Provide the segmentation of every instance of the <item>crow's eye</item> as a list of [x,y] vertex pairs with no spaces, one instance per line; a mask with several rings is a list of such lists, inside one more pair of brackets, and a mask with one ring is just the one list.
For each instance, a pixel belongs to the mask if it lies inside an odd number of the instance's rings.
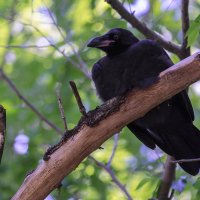
[[113,38],[116,42],[119,38],[119,35],[115,34],[114,33]]

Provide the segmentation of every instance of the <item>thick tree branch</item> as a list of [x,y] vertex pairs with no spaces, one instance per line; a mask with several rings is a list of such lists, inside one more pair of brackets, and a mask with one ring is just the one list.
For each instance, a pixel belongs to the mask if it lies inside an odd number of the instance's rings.
[[106,2],[110,4],[113,9],[124,19],[128,22],[135,28],[148,38],[154,40],[156,40],[162,47],[171,52],[179,56],[180,58],[181,54],[181,47],[175,44],[170,41],[168,41],[159,34],[155,32],[148,28],[146,24],[137,19],[133,14],[129,13],[119,0],[106,0]]
[[12,200],[35,200],[37,194],[37,200],[43,200],[60,182],[63,178],[74,170],[84,158],[88,156],[92,152],[100,147],[102,143],[112,136],[123,127],[133,121],[143,116],[154,107],[187,87],[194,82],[200,79],[200,52],[178,63],[160,74],[160,80],[149,88],[145,90],[134,90],[124,97],[112,99],[93,111],[87,112],[87,117],[83,117],[77,127],[73,131],[69,132],[66,139],[61,140],[61,144],[57,150],[53,153],[48,161],[41,162],[35,171],[27,177],[17,193],[13,196]]

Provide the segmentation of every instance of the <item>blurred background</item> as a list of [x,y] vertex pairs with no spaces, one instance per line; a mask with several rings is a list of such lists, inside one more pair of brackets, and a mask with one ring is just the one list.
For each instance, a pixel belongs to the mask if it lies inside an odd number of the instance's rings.
[[[60,132],[64,132],[63,122],[61,118],[56,95],[56,88],[60,90],[63,101],[68,127],[73,128],[79,120],[81,115],[69,85],[69,80],[74,80],[77,85],[80,94],[87,111],[92,109],[101,104],[90,78],[90,70],[94,64],[104,53],[94,49],[88,49],[86,45],[89,39],[102,34],[112,28],[117,27],[129,29],[140,39],[144,39],[143,35],[133,28],[124,20],[103,0],[56,0],[26,0],[20,1],[8,0],[0,2],[0,69],[0,103],[7,109],[7,129],[6,142],[2,162],[0,168],[0,200],[8,200],[15,194],[28,172],[34,169],[40,162],[44,153],[49,146],[57,143],[61,137]],[[102,145],[103,149],[95,151],[91,156],[106,167],[114,151],[110,169],[119,182],[133,199],[144,200],[156,197],[161,179],[166,156],[157,148],[154,152],[143,145],[125,127],[120,135],[111,138]],[[78,166],[76,170],[63,180],[61,188],[52,192],[45,200],[76,200],[80,199],[87,200],[124,200],[128,197],[120,188],[105,169],[97,165],[95,161],[87,158]],[[123,0],[122,2],[128,11],[132,12],[139,19],[147,24],[149,28],[162,34],[165,38],[178,44],[182,42],[180,0]],[[190,199],[195,200],[200,199],[200,176],[192,177],[177,167],[176,179],[173,184],[174,194],[174,199],[186,200]],[[200,28],[200,22],[198,18],[200,11],[200,0],[191,0],[189,7],[190,21],[194,24],[189,33],[189,44],[193,53],[199,50],[200,46],[199,32]],[[195,123],[200,129],[200,81],[191,86],[189,92],[195,112],[196,119]],[[32,105],[45,117],[46,121],[41,119],[41,115],[31,110]],[[174,63],[179,61],[177,56],[168,52]],[[50,127],[47,121],[51,122],[55,127]]]

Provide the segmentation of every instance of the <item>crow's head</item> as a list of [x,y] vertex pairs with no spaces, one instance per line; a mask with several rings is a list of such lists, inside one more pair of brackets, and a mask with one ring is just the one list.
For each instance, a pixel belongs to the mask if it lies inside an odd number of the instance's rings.
[[120,53],[124,51],[130,46],[135,43],[139,41],[131,32],[125,29],[119,28],[113,28],[115,29],[111,29],[110,31],[103,35],[99,37],[94,38],[90,40],[87,46],[100,49],[107,53],[108,55],[112,55]]

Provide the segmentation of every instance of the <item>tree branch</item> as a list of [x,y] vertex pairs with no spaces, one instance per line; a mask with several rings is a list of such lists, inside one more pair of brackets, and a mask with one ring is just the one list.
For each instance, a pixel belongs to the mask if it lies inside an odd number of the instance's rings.
[[[54,49],[62,55],[68,61],[74,66],[78,69],[89,79],[91,79],[91,76],[86,66],[85,62],[81,59],[79,54],[78,52],[74,52],[75,50],[72,49],[73,52],[74,54],[77,58],[78,62],[77,62],[73,59],[66,55],[65,51],[60,49],[58,46],[51,42],[49,38],[38,28],[32,24],[28,23],[24,23],[24,22],[17,20],[19,21],[14,20],[17,22],[25,26],[33,28],[36,31],[43,37],[45,38],[45,40],[50,44],[48,45],[54,48]],[[10,45],[5,45],[6,47],[11,48],[32,48],[36,47],[41,48],[39,45],[39,47],[36,45],[29,45],[25,46],[21,45],[14,45],[8,46]],[[13,18],[9,17],[6,17],[0,14],[0,18],[1,17],[7,20],[12,22],[14,21]],[[67,44],[72,48],[73,46],[71,44]],[[0,48],[4,47],[4,45],[1,45]],[[44,46],[43,48],[46,47],[48,47],[49,46]]]
[[100,162],[91,156],[88,156],[88,158],[95,162],[98,166],[105,170],[110,176],[112,179],[112,180],[123,193],[124,194],[125,194],[128,200],[133,200],[133,199],[130,195],[128,191],[127,191],[125,186],[121,184],[121,183],[117,178],[115,175],[115,174],[110,167],[110,166],[104,164]]
[[86,114],[86,110],[83,104],[80,96],[77,89],[76,85],[74,81],[71,81],[69,82],[72,90],[77,102],[79,109],[79,110],[83,116],[84,116],[88,115]]
[[114,143],[111,155],[108,161],[107,166],[108,167],[110,167],[113,159],[115,155],[117,149],[119,138],[119,133],[116,133],[114,136]]
[[4,145],[5,141],[6,127],[6,111],[3,107],[3,106],[0,105],[0,164],[1,162],[1,161],[3,153]]
[[0,79],[3,79],[8,85],[15,93],[18,97],[20,99],[25,103],[27,107],[29,107],[32,111],[38,115],[41,120],[42,120],[58,133],[61,134],[63,134],[63,131],[55,125],[50,121],[41,113],[25,98],[17,88],[13,82],[9,79],[2,69],[1,67],[0,70]]
[[190,54],[190,49],[191,48],[187,47],[188,43],[188,36],[187,38],[186,34],[189,28],[189,14],[188,12],[189,0],[182,0],[181,8],[182,20],[182,35],[183,39],[182,40],[181,53],[181,57],[182,59],[188,57]]
[[176,160],[170,161],[173,163],[180,163],[193,162],[199,162],[200,160],[200,158],[197,158],[193,159],[186,159]]
[[68,130],[67,121],[66,120],[64,108],[62,101],[61,95],[60,92],[60,85],[58,84],[56,88],[56,93],[58,104],[58,105],[60,112],[61,118],[63,122],[65,131],[66,133]]
[[154,40],[155,40],[163,47],[167,50],[179,56],[180,58],[181,54],[181,47],[175,44],[170,41],[168,41],[159,34],[153,31],[147,27],[147,25],[139,20],[132,14],[127,11],[120,1],[116,0],[107,0],[105,1],[111,5],[111,6],[118,14],[135,28],[148,38]]
[[49,160],[41,162],[35,171],[26,178],[17,193],[13,196],[12,200],[34,200],[37,193],[37,200],[42,200],[60,183],[63,178],[74,170],[84,158],[88,156],[92,152],[100,147],[102,143],[112,136],[123,127],[133,121],[145,115],[151,109],[184,89],[189,85],[200,79],[200,52],[199,52],[166,70],[159,75],[160,79],[158,82],[147,89],[143,90],[136,90],[132,91],[127,95],[123,97],[114,98],[108,101],[96,109],[87,113],[87,117],[83,117],[75,129],[68,133],[67,138],[61,140],[61,144],[55,152],[51,156]]
[[66,41],[66,38],[61,29],[57,23],[53,15],[52,14],[51,10],[49,8],[45,3],[43,0],[43,4],[44,3],[50,17],[54,25],[58,31],[60,35],[65,43],[67,42],[67,43],[70,47],[73,53],[77,59],[78,60],[78,64],[77,65],[80,70],[86,75],[86,77],[91,79],[86,63],[84,62],[79,53],[79,52],[76,51],[74,47],[71,43]]
[[32,49],[31,48],[39,49],[51,47],[53,46],[51,44],[47,45],[37,46],[39,45],[24,45],[20,44],[18,45],[0,45],[0,48],[5,48],[10,49],[8,48],[12,49],[10,48],[23,49],[30,49],[28,48]]
[[168,155],[167,160],[165,163],[164,171],[163,175],[160,189],[158,199],[161,200],[170,200],[169,193],[172,183],[175,177],[175,171],[176,165],[177,164],[173,163],[174,158],[170,156],[169,157]]

